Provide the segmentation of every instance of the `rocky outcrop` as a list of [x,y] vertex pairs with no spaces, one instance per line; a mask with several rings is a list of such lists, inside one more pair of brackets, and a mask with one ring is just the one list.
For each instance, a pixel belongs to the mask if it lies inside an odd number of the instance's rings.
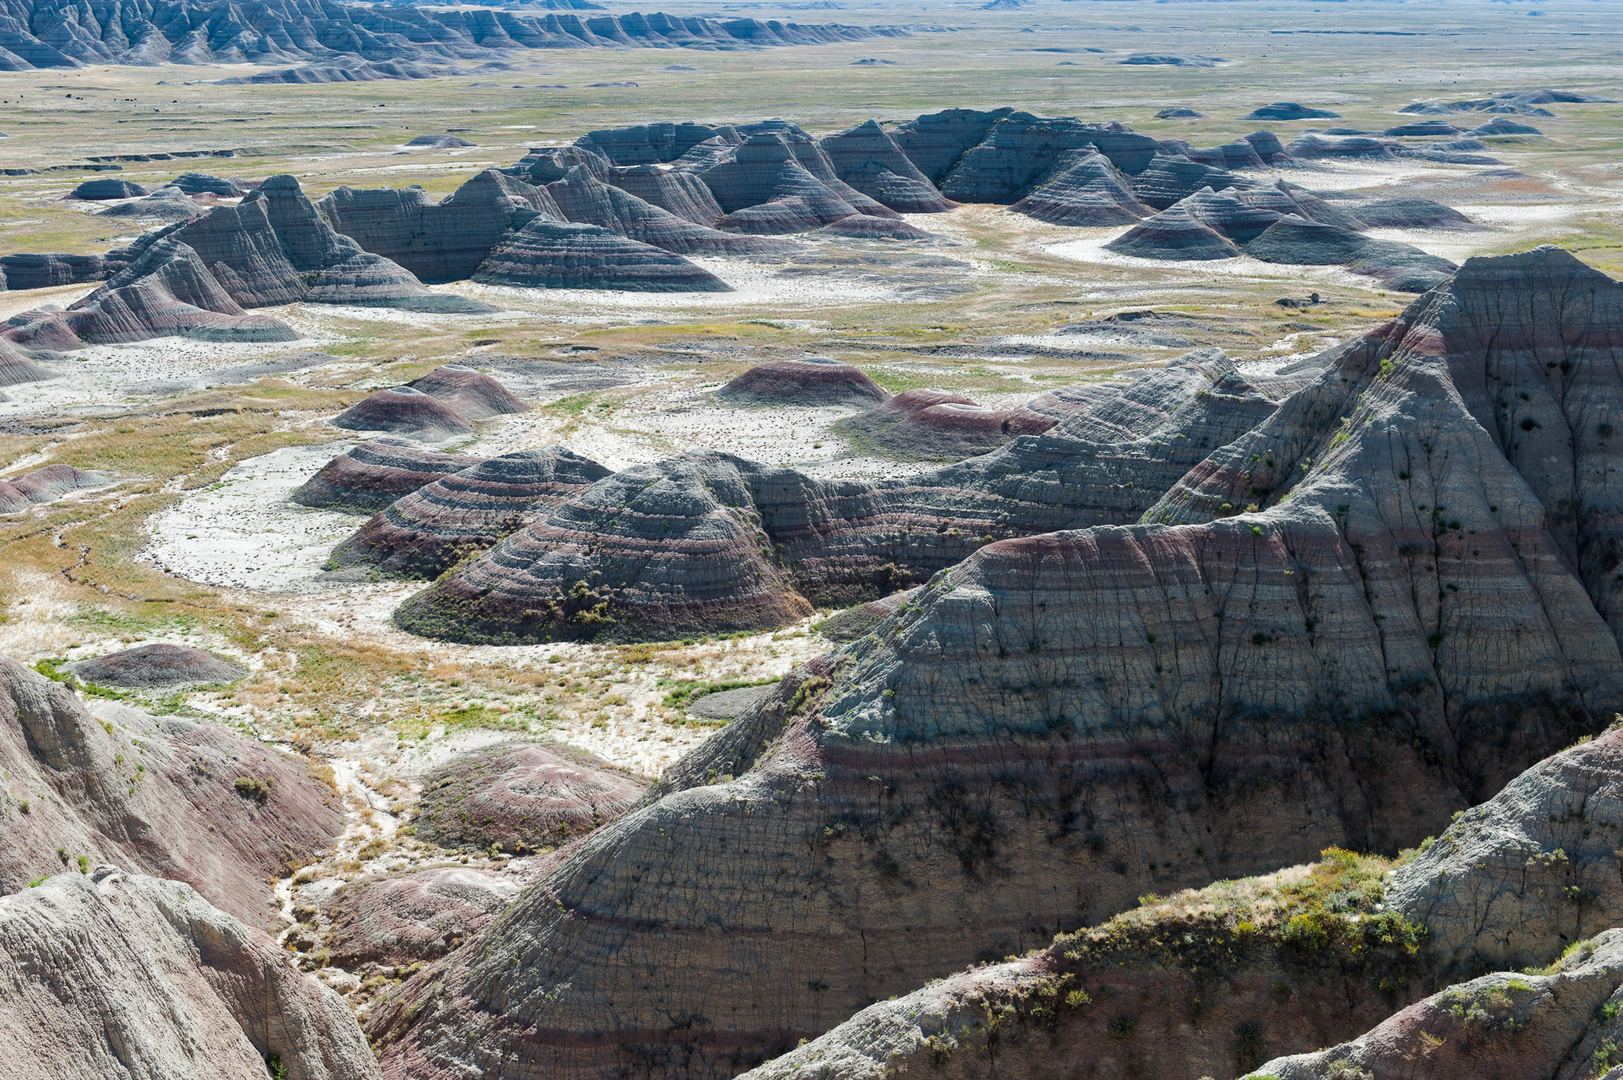
[[111,177],[103,177],[85,181],[77,186],[70,194],[70,198],[94,201],[125,199],[150,195],[150,190],[132,181]]
[[[589,146],[576,144],[572,146],[532,148],[517,164],[502,170],[506,174],[513,175],[533,185],[542,186],[562,179],[577,167],[597,179],[607,178],[616,168],[603,154]],[[656,170],[661,175],[665,175],[666,170]]]
[[648,292],[729,292],[732,288],[717,276],[680,256],[595,225],[559,222],[537,217],[501,240],[473,276],[482,283],[540,288],[597,289]]
[[354,239],[364,250],[394,261],[425,283],[443,283],[472,277],[504,234],[541,215],[558,221],[562,215],[545,191],[515,177],[493,170],[484,170],[437,204],[421,188],[357,190],[342,186],[319,199],[314,206],[336,231]]
[[[1502,375],[1547,407],[1558,387],[1590,406],[1621,392],[1614,335],[1599,334],[1619,285],[1556,252],[1474,261],[1395,324],[1330,353],[1318,379],[1196,473],[1219,478],[1221,461],[1243,464],[1223,479],[1263,487],[1272,468],[1283,480],[1265,508],[1167,527],[1176,492],[1137,526],[1088,528],[991,543],[936,578],[876,631],[802,672],[676,769],[663,797],[589,837],[488,932],[410,984],[373,1022],[389,1072],[443,1076],[499,1054],[504,1068],[587,1078],[662,1068],[682,1077],[722,1076],[784,1051],[860,1008],[977,962],[1047,943],[1056,929],[1093,924],[1147,895],[1306,861],[1328,846],[1393,851],[1440,830],[1453,811],[1489,798],[1525,767],[1601,723],[1623,700],[1623,656],[1563,541],[1583,502],[1560,486],[1612,467],[1598,434],[1575,440],[1594,466],[1544,462],[1561,430],[1500,445],[1493,390]],[[1100,431],[1126,407],[1073,416],[1070,429]],[[472,564],[493,588],[505,543]],[[1537,344],[1555,367],[1500,364]],[[1497,319],[1477,296],[1518,297]],[[763,970],[744,995],[727,972]],[[1286,417],[1323,435],[1287,439]],[[569,575],[591,590],[590,566],[578,560]],[[1050,433],[997,452],[1034,452]],[[1211,401],[1198,403],[1219,416],[1241,403]],[[1471,403],[1486,396],[1486,425]]]
[[1089,227],[1129,224],[1150,215],[1151,210],[1140,202],[1108,159],[1093,150],[1070,151],[1047,179],[1029,194],[1012,204],[1010,209],[1052,224]]
[[1254,239],[1284,215],[1275,210],[1247,204],[1228,192],[1219,194],[1207,187],[1175,204],[1175,209],[1183,210],[1204,225],[1237,245],[1242,245]]
[[382,438],[362,443],[335,457],[289,496],[293,502],[310,507],[371,514],[439,478],[474,466],[487,459],[469,455],[439,452],[399,439]]
[[1276,120],[1329,119],[1339,119],[1341,115],[1331,111],[1305,106],[1295,102],[1276,102],[1271,104],[1259,107],[1241,119],[1248,120]]
[[1165,210],[1187,197],[1205,188],[1220,191],[1241,183],[1241,178],[1225,170],[1196,162],[1180,155],[1158,153],[1144,169],[1132,178],[1133,191],[1142,203],[1156,210]]
[[839,179],[893,210],[903,213],[932,213],[949,211],[955,205],[944,197],[892,139],[875,121],[870,120],[843,133],[824,138],[819,145],[830,161]]
[[685,220],[707,227],[714,226],[724,212],[709,189],[699,177],[687,171],[661,169],[650,165],[609,168],[603,177],[608,182],[653,205],[661,208]]
[[330,558],[332,567],[372,566],[385,573],[433,580],[456,563],[486,549],[605,476],[609,470],[560,446],[496,457],[435,480],[393,502],[337,547]]
[[117,686],[148,687],[235,682],[247,675],[247,668],[236,662],[220,658],[200,648],[164,643],[155,643],[124,650],[72,665],[73,673],[87,682]]
[[1021,407],[1000,409],[984,407],[963,396],[939,390],[912,389],[884,401],[871,410],[841,422],[839,429],[857,436],[862,446],[907,459],[955,460],[984,453],[1023,435],[1038,435],[1054,426],[1056,418]]
[[518,414],[528,411],[529,406],[515,396],[493,377],[462,365],[446,364],[407,384],[417,390],[431,395],[466,419],[473,421],[487,420],[497,416]]
[[1377,1080],[1413,1076],[1419,1061],[1425,1076],[1444,1080],[1565,1080],[1570,1077],[1613,1077],[1615,1052],[1623,1031],[1615,1006],[1623,994],[1623,929],[1603,932],[1542,974],[1495,973],[1459,984],[1400,1011],[1359,1038],[1319,1052],[1279,1058],[1262,1065],[1253,1076],[1292,1080],[1367,1077]]
[[474,429],[467,419],[432,395],[407,385],[401,385],[370,394],[329,421],[335,427],[359,431],[380,431],[398,435],[407,435],[433,443],[472,434]]
[[1446,280],[1457,268],[1453,263],[1401,242],[1376,240],[1343,228],[1288,215],[1276,222],[1246,245],[1246,253],[1263,261],[1311,265],[1340,265],[1355,273],[1371,276],[1398,291],[1423,292]]
[[211,906],[188,885],[99,866],[93,874],[66,873],[0,899],[0,1052],[9,1075],[19,1078],[149,1076],[188,1080],[265,1076],[267,1071],[296,1080],[371,1080],[382,1073],[344,1000],[300,970],[270,938]]
[[421,135],[415,137],[403,145],[410,147],[423,147],[439,149],[464,148],[476,146],[477,144],[448,133],[441,134]]
[[59,377],[56,373],[30,359],[4,338],[0,338],[0,387],[45,381]]
[[443,956],[483,929],[517,897],[519,886],[502,875],[464,866],[436,868],[383,878],[365,878],[343,885],[321,911],[332,922],[325,943],[332,963],[349,968],[368,963],[402,965]]
[[1470,134],[1477,136],[1520,135],[1528,134],[1537,135],[1543,134],[1541,130],[1531,125],[1510,120],[1503,116],[1497,116],[1493,119],[1470,130]]
[[965,153],[985,140],[993,125],[1014,112],[1011,107],[987,111],[950,109],[922,116],[899,125],[890,132],[892,140],[928,180],[939,186]]
[[101,474],[62,464],[52,464],[0,481],[0,514],[22,513],[36,505],[54,502],[71,491],[105,486],[111,482],[109,478]]
[[81,857],[90,865],[107,860],[193,885],[213,904],[256,925],[277,926],[271,885],[326,845],[341,829],[339,801],[329,781],[319,777],[316,763],[241,738],[225,729],[171,717],[157,718],[105,702],[94,717],[68,686],[50,681],[13,660],[0,657],[0,767],[7,773],[0,808],[0,891],[16,892],[37,876],[57,872]]
[[807,357],[788,361],[772,361],[754,366],[716,391],[718,398],[741,404],[791,405],[808,407],[883,402],[890,396],[861,370],[848,364],[822,357]]
[[242,196],[246,192],[232,181],[208,174],[197,172],[186,172],[169,182],[167,186],[175,187],[187,195],[212,195],[224,198],[233,198]]
[[1144,220],[1105,245],[1106,250],[1133,257],[1166,260],[1218,260],[1239,257],[1241,251],[1222,234],[1192,214],[1189,207],[1180,206],[1164,210]]
[[101,255],[77,255],[61,253],[40,254],[16,254],[0,257],[0,274],[9,292],[74,284],[105,279],[110,271]]
[[[777,133],[752,134],[725,159],[699,173],[726,214],[716,225],[723,230],[768,235],[808,231],[858,214],[858,208],[839,191],[809,171],[797,157],[793,146]],[[816,152],[815,143],[801,143]]]
[[592,131],[576,140],[576,145],[600,155],[614,166],[632,166],[671,162],[679,158],[693,147],[718,136],[718,128],[688,122],[684,123],[659,122],[650,124]]
[[917,240],[930,239],[935,235],[902,220],[891,220],[858,214],[845,218],[814,230],[812,236],[875,240]]
[[173,222],[189,221],[209,212],[176,187],[163,187],[147,196],[104,208],[95,212],[99,216]]
[[1469,228],[1474,224],[1468,216],[1453,208],[1431,200],[1416,198],[1397,198],[1362,202],[1356,205],[1357,218],[1370,228],[1441,228],[1446,229]]
[[428,775],[416,815],[418,834],[444,847],[526,854],[557,847],[579,838],[640,805],[648,784],[621,773],[591,756],[554,745],[521,744],[498,747],[462,755]]
[[[960,202],[1012,203],[1029,193],[1035,186],[1049,176],[1069,151],[1095,148],[1118,169],[1131,176],[1144,171],[1161,148],[1155,140],[1115,123],[1092,124],[1070,119],[1043,119],[1027,113],[1010,113],[993,120],[981,141],[964,150],[938,184],[945,197]],[[923,130],[953,129],[963,118],[950,117],[944,124],[923,116],[914,122]],[[898,144],[906,147],[900,127],[897,133]]]
[[763,238],[724,232],[692,221],[647,202],[621,188],[591,177],[582,170],[574,170],[565,179],[548,184],[547,189],[565,220],[602,227],[635,241],[678,254],[747,256],[780,253],[783,249],[783,244]]

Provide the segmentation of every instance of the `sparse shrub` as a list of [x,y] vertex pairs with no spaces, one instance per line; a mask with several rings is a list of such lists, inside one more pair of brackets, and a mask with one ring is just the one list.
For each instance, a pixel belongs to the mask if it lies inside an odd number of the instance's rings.
[[274,778],[268,776],[261,779],[250,777],[242,777],[235,780],[234,785],[236,793],[240,796],[262,805],[268,801],[274,785]]
[[1107,1031],[1112,1038],[1125,1039],[1132,1037],[1136,1030],[1136,1017],[1130,1016],[1119,1016],[1110,1020],[1107,1025]]

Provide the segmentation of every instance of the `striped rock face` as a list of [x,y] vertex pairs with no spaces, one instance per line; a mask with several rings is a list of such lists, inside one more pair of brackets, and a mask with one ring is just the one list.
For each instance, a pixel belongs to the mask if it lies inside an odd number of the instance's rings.
[[1028,195],[1013,204],[1011,209],[1052,224],[1091,227],[1129,224],[1150,215],[1150,209],[1142,204],[1107,158],[1093,150],[1069,151],[1050,175]]
[[1134,226],[1121,236],[1105,245],[1106,249],[1119,254],[1142,258],[1177,261],[1206,261],[1236,258],[1242,253],[1233,243],[1181,206],[1159,212]]
[[386,573],[432,580],[463,558],[482,552],[609,474],[605,467],[557,446],[493,458],[433,481],[392,503],[333,551],[332,564],[339,567],[371,565]]
[[642,165],[608,169],[603,179],[649,203],[696,224],[709,227],[718,221],[723,212],[713,195],[701,179],[689,172],[656,168],[650,165]]
[[444,867],[388,878],[355,881],[342,887],[322,911],[333,921],[325,942],[334,963],[348,967],[366,963],[403,964],[440,957],[479,932],[516,897],[519,889],[513,881],[491,872],[465,867]]
[[885,401],[890,396],[861,370],[851,365],[825,358],[815,357],[789,361],[774,361],[757,365],[731,380],[717,392],[718,396],[737,403],[811,406],[878,403]]
[[410,383],[412,388],[432,396],[468,420],[480,421],[503,415],[511,415],[528,411],[529,407],[491,376],[460,365],[447,364]]
[[653,292],[727,292],[732,290],[724,281],[683,257],[595,225],[564,223],[537,217],[501,240],[473,276],[482,283],[539,288],[605,289]]
[[441,477],[475,466],[486,459],[473,456],[435,451],[403,440],[383,438],[363,443],[333,458],[314,476],[290,495],[291,501],[315,508],[343,510],[356,513],[373,513]]
[[819,145],[840,179],[888,208],[901,213],[933,213],[950,211],[955,205],[945,198],[883,129],[874,121],[870,120],[846,132],[823,139]]
[[645,201],[622,188],[605,183],[581,172],[572,171],[567,178],[548,185],[547,190],[567,220],[606,228],[628,238],[663,250],[680,254],[745,256],[778,253],[787,250],[782,242],[724,232],[692,221]]
[[409,386],[404,385],[374,392],[332,419],[333,426],[358,431],[379,431],[411,436],[428,441],[435,442],[472,434],[473,428],[467,419],[435,396]]
[[[1024,951],[1137,904],[1137,897],[1312,861],[1325,846],[1392,851],[1442,831],[1454,810],[1489,798],[1520,772],[1623,707],[1623,657],[1606,618],[1612,575],[1592,586],[1574,568],[1611,541],[1607,478],[1620,463],[1599,415],[1622,392],[1617,283],[1550,248],[1471,263],[1391,326],[1332,353],[1319,377],[1244,439],[1285,478],[1261,510],[1169,527],[1177,492],[1138,525],[1094,527],[992,543],[941,575],[876,630],[796,676],[683,762],[662,798],[591,835],[505,917],[501,927],[422,975],[373,1022],[390,1076],[448,1077],[499,1057],[506,1074],[604,1078],[660,1068],[680,1077],[724,1077],[795,1046],[865,1006],[988,958]],[[1195,474],[1223,482],[1229,450]],[[1303,433],[1287,444],[1284,417],[1296,417]],[[1494,320],[1490,298],[1520,301]],[[1502,404],[1498,386],[1528,386]],[[1547,462],[1565,444],[1579,457]]]
[[648,784],[616,771],[589,755],[555,746],[519,745],[466,754],[428,776],[417,814],[420,834],[445,847],[485,850],[495,845],[504,851],[522,854],[564,845],[619,817],[641,803]]
[[983,407],[965,397],[940,390],[914,389],[886,400],[869,412],[846,420],[845,428],[860,433],[889,452],[902,457],[953,460],[985,453],[1024,435],[1038,435],[1054,426],[1055,418],[1020,407],[997,409]]

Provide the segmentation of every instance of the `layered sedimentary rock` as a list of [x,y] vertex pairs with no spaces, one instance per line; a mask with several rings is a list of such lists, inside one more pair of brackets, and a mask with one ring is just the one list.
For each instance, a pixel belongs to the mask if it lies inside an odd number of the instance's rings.
[[678,254],[745,256],[776,253],[782,250],[782,244],[764,238],[727,233],[695,222],[654,205],[621,188],[593,178],[581,170],[574,170],[565,179],[548,184],[547,190],[566,220],[602,227],[635,241]]
[[650,292],[729,292],[732,288],[710,272],[675,254],[595,225],[560,222],[537,217],[500,241],[473,277],[482,283],[542,288],[603,289]]
[[[256,925],[276,926],[272,883],[328,843],[341,829],[340,806],[330,783],[317,777],[315,763],[241,738],[221,728],[168,717],[155,718],[118,705],[102,704],[94,717],[68,686],[50,681],[13,660],[0,657],[0,763],[8,777],[0,805],[0,890],[13,893],[41,874],[55,873],[82,855],[92,864],[106,860],[193,885],[213,904]],[[246,795],[239,779],[253,785]]]
[[1192,214],[1189,209],[1181,206],[1160,211],[1136,225],[1105,245],[1106,249],[1119,254],[1162,260],[1218,260],[1238,257],[1241,253],[1233,242]]
[[657,122],[650,124],[592,131],[576,140],[576,145],[594,151],[616,166],[634,166],[674,161],[693,147],[717,136],[719,129],[694,123]]
[[[955,201],[1014,203],[1049,175],[1067,152],[1092,147],[1107,157],[1115,167],[1132,176],[1142,172],[1160,150],[1160,143],[1115,123],[1093,124],[1071,119],[1043,119],[1027,113],[1010,112],[991,121],[981,140],[962,150],[938,184],[944,196]],[[912,140],[903,137],[907,129],[939,135],[955,130],[971,135],[979,124],[967,116],[938,114],[898,127],[895,137],[905,151]]]
[[1159,153],[1132,181],[1133,191],[1141,202],[1155,210],[1164,210],[1192,194],[1205,188],[1220,191],[1240,183],[1240,177],[1223,169],[1192,161],[1185,157]]
[[63,873],[0,900],[0,1049],[8,1075],[20,1078],[146,1076],[198,1080],[266,1075],[268,1060],[298,1080],[373,1080],[382,1074],[344,1000],[300,970],[269,937],[212,906],[185,884],[121,871],[108,864],[90,875]]
[[1283,1080],[1316,1080],[1345,1077],[1372,1077],[1378,1080],[1415,1075],[1418,1062],[1425,1076],[1448,1080],[1565,1080],[1570,1077],[1615,1077],[1614,1057],[1623,1029],[1615,1004],[1623,992],[1623,930],[1609,929],[1541,973],[1498,972],[1457,985],[1400,1011],[1357,1039],[1319,1052],[1278,1058],[1264,1064],[1252,1075]]
[[442,441],[459,436],[472,434],[473,429],[468,420],[433,395],[405,385],[374,392],[329,421],[333,426],[358,431],[380,431],[417,437],[430,441]]
[[200,648],[163,643],[155,643],[124,650],[73,665],[74,673],[87,682],[120,686],[149,687],[196,683],[229,683],[244,678],[248,669],[239,663],[218,657]]
[[[564,178],[574,169],[581,168],[589,175],[601,179],[611,174],[615,167],[603,154],[589,146],[575,145],[564,147],[547,147],[533,148],[515,165],[502,170],[506,174],[513,175],[534,185],[542,186]],[[664,176],[665,170],[655,170]]]
[[232,181],[208,174],[197,172],[186,172],[169,182],[168,186],[172,186],[189,195],[207,194],[227,198],[239,197],[246,192]]
[[493,170],[484,170],[437,204],[421,188],[358,190],[342,186],[319,199],[314,206],[336,231],[354,239],[363,249],[398,263],[424,282],[438,283],[471,278],[505,233],[542,214],[555,219],[562,217],[545,191],[515,177]]
[[1473,224],[1468,216],[1453,208],[1431,200],[1416,198],[1396,198],[1358,203],[1356,209],[1359,220],[1371,228],[1467,228]]
[[841,429],[859,435],[865,443],[884,452],[907,458],[959,459],[986,452],[1024,435],[1037,435],[1054,426],[1055,417],[1020,407],[999,409],[981,406],[968,398],[940,390],[913,389],[884,401],[869,411],[842,422]]
[[689,455],[615,473],[586,489],[395,610],[396,623],[414,632],[459,639],[510,642],[586,638],[667,638],[790,623],[810,613],[812,606],[792,589],[770,557],[771,543],[760,527],[748,486],[729,461],[713,462],[707,455]]
[[405,145],[411,147],[426,147],[440,149],[473,147],[477,144],[454,135],[446,134],[419,135],[408,141]]
[[435,480],[396,500],[335,549],[330,560],[335,567],[370,565],[383,572],[432,580],[462,559],[485,550],[609,473],[609,469],[560,447],[498,456]]
[[150,190],[132,181],[109,177],[88,180],[80,184],[71,192],[69,197],[78,199],[95,201],[106,200],[125,199],[149,195]]
[[1290,120],[1313,119],[1339,119],[1340,115],[1332,111],[1308,107],[1295,102],[1278,102],[1259,107],[1241,119],[1250,120]]
[[62,464],[52,464],[0,481],[0,514],[20,513],[36,505],[53,502],[71,491],[104,486],[111,481],[101,474]]
[[861,370],[851,365],[821,357],[807,357],[789,361],[773,361],[757,365],[731,380],[716,392],[722,399],[744,404],[816,406],[880,403],[890,396]]
[[700,178],[690,172],[663,169],[647,165],[614,168],[606,171],[604,179],[643,200],[687,220],[703,226],[713,226],[724,212],[709,189]]
[[103,279],[109,275],[103,256],[59,253],[16,254],[0,257],[0,273],[8,290],[15,291],[74,284]]
[[362,443],[335,457],[289,496],[292,501],[309,507],[371,514],[439,478],[474,466],[487,459],[474,456],[435,451],[401,439],[381,438]]
[[726,214],[716,225],[722,230],[771,235],[808,231],[857,214],[859,209],[840,192],[808,170],[796,156],[793,148],[777,133],[753,134],[726,159],[699,173]]
[[176,187],[164,187],[145,197],[105,208],[96,212],[98,216],[138,219],[146,219],[170,222],[187,221],[203,215],[207,210]]
[[1392,288],[1410,292],[1423,292],[1448,278],[1456,268],[1454,263],[1401,242],[1376,240],[1337,226],[1286,215],[1246,245],[1246,253],[1263,261],[1312,265],[1341,265],[1353,272],[1377,278]]
[[1029,194],[1012,204],[1011,209],[1052,224],[1079,226],[1105,226],[1131,223],[1150,215],[1150,209],[1141,203],[1109,160],[1099,153],[1089,150],[1070,151],[1049,176]]
[[521,744],[488,749],[460,756],[427,776],[416,816],[419,834],[446,848],[496,849],[521,854],[564,845],[619,817],[641,803],[648,784],[616,771],[588,755],[551,745]]
[[485,928],[518,895],[518,884],[493,872],[460,866],[429,869],[397,876],[353,881],[339,889],[322,910],[332,923],[325,941],[332,963],[347,967],[370,963],[402,965],[442,956]]
[[0,386],[10,386],[45,381],[59,377],[56,373],[24,356],[17,348],[4,338],[0,338]]
[[1200,222],[1237,245],[1245,244],[1259,235],[1284,215],[1277,211],[1244,203],[1229,193],[1220,194],[1207,187],[1175,204],[1175,208],[1186,211]]
[[841,180],[893,210],[904,213],[931,213],[948,211],[955,205],[944,197],[892,139],[875,121],[870,120],[843,133],[824,138],[819,144]]
[[529,406],[515,396],[493,377],[461,365],[446,364],[411,382],[412,388],[431,395],[466,419],[476,421],[528,411]]
[[[1474,261],[1394,324],[1329,354],[1321,374],[1232,451],[1222,450],[1197,474],[1263,487],[1266,469],[1283,478],[1265,510],[1194,519],[1201,524],[1088,528],[992,543],[940,575],[878,630],[801,673],[674,770],[663,798],[592,835],[488,933],[413,982],[374,1022],[388,1071],[441,1076],[497,1058],[506,1070],[591,1078],[660,1067],[684,1077],[721,1076],[788,1049],[864,1006],[976,962],[1049,942],[1055,930],[1096,922],[1145,895],[1312,859],[1326,845],[1391,851],[1441,830],[1453,811],[1490,797],[1526,766],[1601,724],[1623,701],[1623,655],[1564,542],[1585,504],[1560,485],[1606,475],[1616,456],[1586,411],[1577,445],[1594,465],[1543,461],[1566,433],[1543,411],[1565,393],[1585,411],[1623,393],[1610,319],[1620,286],[1557,252]],[[1530,394],[1513,417],[1495,417],[1495,387]],[[1476,294],[1506,297],[1502,318],[1483,308]],[[1590,530],[1609,536],[1603,498]],[[1015,443],[1029,454],[1053,433]],[[738,971],[760,972],[740,994]]]
[[1514,135],[1527,134],[1540,135],[1543,131],[1531,125],[1510,120],[1503,116],[1497,116],[1492,120],[1471,129],[1471,134],[1479,136]]
[[930,238],[935,235],[902,220],[889,220],[861,214],[853,215],[816,229],[812,235],[874,240],[920,240]]

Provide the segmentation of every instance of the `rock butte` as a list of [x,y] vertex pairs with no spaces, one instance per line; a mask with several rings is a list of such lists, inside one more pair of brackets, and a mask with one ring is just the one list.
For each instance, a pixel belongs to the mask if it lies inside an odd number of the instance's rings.
[[[269,881],[286,874],[289,861],[325,847],[341,830],[338,799],[329,782],[318,778],[314,762],[248,742],[220,727],[172,718],[154,718],[120,705],[103,702],[94,717],[70,689],[0,656],[0,764],[9,774],[7,790],[16,794],[0,803],[0,889],[13,893],[38,874],[60,872],[64,859],[84,855],[92,862],[110,860],[193,885],[214,905],[257,926],[279,926]],[[255,783],[250,796],[238,790],[240,778]],[[136,764],[144,765],[138,785]]]
[[648,783],[632,778],[583,753],[549,745],[509,745],[463,755],[428,775],[416,818],[421,835],[443,847],[485,850],[498,846],[502,851],[523,854],[560,846],[618,818],[641,803]]
[[369,514],[385,508],[396,500],[443,476],[474,466],[487,459],[474,456],[436,451],[400,439],[380,438],[363,443],[333,458],[308,481],[292,493],[291,500],[304,506]]
[[223,659],[199,648],[154,642],[72,665],[74,673],[87,682],[124,686],[150,687],[194,683],[230,683],[247,675],[247,668],[236,662]]
[[536,217],[496,245],[473,278],[487,284],[548,288],[599,289],[656,292],[728,292],[733,290],[720,278],[683,257],[595,225],[557,222]]
[[[805,670],[666,775],[663,798],[592,835],[503,920],[502,941],[479,939],[415,982],[372,1023],[390,1075],[443,1075],[484,1053],[559,1076],[604,1076],[677,1060],[680,1076],[722,1076],[787,1049],[865,1005],[992,955],[1007,955],[1135,904],[1137,896],[1309,859],[1328,844],[1389,851],[1415,842],[1623,704],[1623,673],[1604,580],[1587,589],[1568,545],[1603,551],[1613,536],[1573,478],[1602,475],[1614,452],[1587,419],[1623,393],[1615,357],[1622,287],[1553,248],[1473,261],[1383,329],[1329,352],[1321,374],[1149,510],[1146,522],[993,543],[943,574],[878,630]],[[1214,501],[1241,483],[1240,460],[1267,510],[1237,514]],[[769,948],[774,964],[741,996],[723,975]],[[1560,380],[1525,361],[1535,349],[1568,363]],[[1581,457],[1565,470],[1542,461],[1563,438]],[[671,1014],[709,1017],[706,1028],[668,1025]],[[1523,406],[1548,433],[1518,423]],[[1473,339],[1491,325],[1497,345]]]
[[188,1080],[264,1075],[271,1054],[299,1080],[372,1080],[382,1073],[345,1001],[298,968],[269,937],[208,904],[189,885],[121,871],[106,864],[89,876],[68,872],[0,899],[0,1053],[11,1076],[152,1076]]
[[519,887],[503,875],[467,867],[441,867],[390,877],[357,880],[343,885],[324,909],[332,924],[326,943],[333,962],[346,968],[365,963],[403,964],[442,956],[482,929],[516,897]]
[[822,406],[855,403],[876,403],[884,401],[890,396],[861,370],[851,365],[820,356],[787,361],[774,361],[757,365],[731,380],[717,391],[717,395],[728,401],[747,404]]

